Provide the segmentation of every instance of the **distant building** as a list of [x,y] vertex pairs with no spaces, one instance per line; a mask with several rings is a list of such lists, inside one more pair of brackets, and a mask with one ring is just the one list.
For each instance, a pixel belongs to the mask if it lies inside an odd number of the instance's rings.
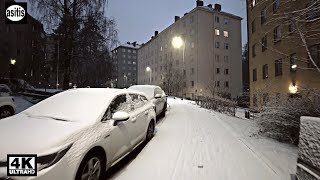
[[[308,49],[316,64],[320,67],[320,48],[319,41],[320,37],[319,30],[319,11],[320,1],[301,0],[297,1],[289,1],[275,0],[269,1],[247,0],[248,46],[250,74],[250,107],[259,109],[264,103],[268,101],[268,97],[272,94],[284,93],[291,94],[299,93],[299,89],[320,89],[320,74],[315,68],[308,55],[306,48]],[[306,46],[302,40],[301,35],[302,33],[306,41]]]
[[[14,68],[14,77],[24,79],[34,85],[37,84],[42,83],[44,77],[43,76],[44,69],[43,68],[45,56],[45,33],[42,24],[27,13],[27,18],[28,24],[5,24],[5,15],[0,15],[0,77],[9,77],[9,73],[10,61],[12,59],[17,60]],[[0,6],[0,12],[5,12],[5,3],[1,1]],[[5,2],[11,1],[10,0],[6,0]]]
[[[204,6],[202,1],[196,1],[197,6],[188,13],[185,13],[183,17],[176,16],[174,23],[160,33],[156,32],[152,38],[139,49],[138,56],[139,63],[138,66],[138,84],[149,84],[164,85],[164,74],[166,74],[166,63],[178,69],[183,69],[184,80],[182,90],[179,94],[185,97],[194,98],[198,96],[208,96],[212,95],[212,89],[214,89],[216,95],[223,94],[229,97],[236,98],[242,94],[242,62],[241,54],[242,50],[241,31],[241,22],[242,18],[229,13],[223,12],[219,4]],[[172,41],[175,36],[179,36],[183,41],[183,48],[173,48]],[[150,73],[145,70],[148,66],[152,72],[150,78]],[[183,49],[184,47],[184,64],[183,61]]]
[[128,43],[119,46],[111,51],[112,55],[113,70],[112,75],[112,80],[113,86],[117,87],[118,88],[126,88],[132,85],[136,85],[137,83],[137,63],[138,65],[137,56],[137,51],[139,47],[140,49],[140,45],[135,42],[134,43],[126,42]]

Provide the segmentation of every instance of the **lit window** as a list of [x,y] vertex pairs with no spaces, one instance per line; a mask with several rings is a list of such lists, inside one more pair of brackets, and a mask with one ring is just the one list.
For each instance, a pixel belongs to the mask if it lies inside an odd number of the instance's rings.
[[191,48],[194,48],[194,42],[191,43]]
[[224,37],[228,37],[229,35],[228,36],[228,31],[224,31]]
[[218,37],[220,34],[220,33],[219,29],[215,29],[215,33]]

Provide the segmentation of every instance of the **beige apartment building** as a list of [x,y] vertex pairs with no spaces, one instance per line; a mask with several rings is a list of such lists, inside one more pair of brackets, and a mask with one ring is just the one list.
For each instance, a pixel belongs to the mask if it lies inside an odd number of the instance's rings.
[[[258,109],[267,101],[271,94],[279,93],[296,94],[302,89],[320,89],[320,74],[314,65],[310,60],[311,56],[317,66],[320,67],[320,33],[319,35],[320,24],[319,1],[302,0],[296,1],[272,0],[247,0],[248,35],[250,82],[250,107]],[[310,55],[306,51],[310,51]]]
[[[154,36],[138,50],[138,84],[151,84],[163,86],[166,78],[170,78],[171,74],[167,72],[170,67],[183,72],[182,87],[178,95],[191,98],[199,96],[211,96],[213,89],[215,94],[223,94],[235,98],[241,94],[242,90],[242,70],[241,53],[242,49],[241,38],[241,22],[242,18],[222,11],[219,4],[204,6],[202,1],[196,1],[197,6],[188,13],[185,13],[182,17],[176,16],[174,23],[160,33],[156,31]],[[173,47],[172,40],[177,37],[182,38],[183,45],[179,48]]]

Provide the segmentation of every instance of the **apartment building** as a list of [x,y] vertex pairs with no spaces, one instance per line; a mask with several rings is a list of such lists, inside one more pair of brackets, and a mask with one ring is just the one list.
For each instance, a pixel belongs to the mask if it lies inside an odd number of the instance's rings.
[[135,42],[132,43],[128,42],[124,44],[119,46],[113,50],[111,51],[112,55],[113,63],[112,82],[115,87],[120,88],[126,88],[132,85],[136,85],[137,83],[137,51],[140,46],[140,45]]
[[[319,33],[320,23],[319,19],[320,15],[319,10],[320,2],[309,0],[290,1],[278,0],[247,0],[248,41],[250,78],[250,107],[259,109],[267,100],[271,93],[285,93],[292,94],[299,93],[299,90],[307,88],[320,88],[320,72],[318,72],[315,65],[320,66],[320,47],[319,43],[320,35]],[[310,59],[313,59],[313,63]]]
[[[241,73],[242,69],[241,54],[241,22],[242,18],[222,11],[219,4],[204,6],[203,1],[196,1],[196,7],[192,10],[181,17],[175,16],[174,23],[161,32],[156,31],[153,37],[140,48],[138,52],[138,84],[153,84],[162,86],[166,85],[166,78],[170,78],[173,74],[167,72],[171,67],[182,72],[184,77],[182,80],[182,87],[178,95],[190,98],[194,98],[198,96],[209,96],[213,94],[222,95],[234,98],[240,95],[242,91],[242,77]],[[174,38],[180,38],[182,45],[180,48],[175,48],[172,42]]]

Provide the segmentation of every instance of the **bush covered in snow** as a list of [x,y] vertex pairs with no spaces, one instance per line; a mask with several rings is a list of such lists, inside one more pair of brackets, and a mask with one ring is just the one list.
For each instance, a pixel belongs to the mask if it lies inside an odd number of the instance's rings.
[[268,97],[268,101],[262,106],[262,110],[258,117],[258,121],[262,128],[262,132],[266,135],[277,140],[285,142],[289,142],[297,145],[299,137],[300,123],[300,117],[305,116],[320,117],[320,92],[312,90],[303,90],[297,94],[293,95],[283,94],[279,94],[272,96]]
[[236,107],[237,103],[234,101],[220,97],[216,96],[214,97],[199,97],[198,101],[197,99],[197,104],[204,108],[209,109],[228,114],[235,116]]

